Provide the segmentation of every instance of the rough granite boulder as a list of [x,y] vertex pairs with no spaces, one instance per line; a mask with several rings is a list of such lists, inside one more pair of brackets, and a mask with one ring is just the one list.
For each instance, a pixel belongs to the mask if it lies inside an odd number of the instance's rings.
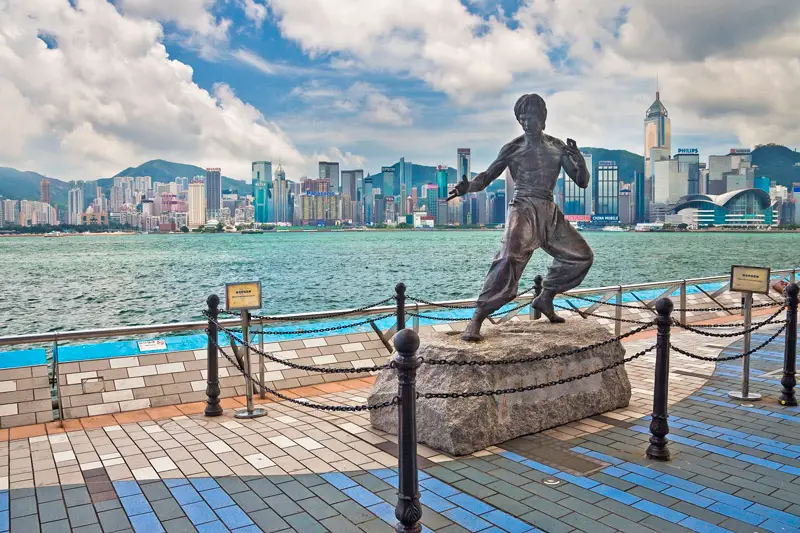
[[[590,377],[537,390],[503,395],[453,399],[419,399],[417,405],[417,429],[419,442],[452,455],[465,455],[512,439],[627,406],[631,396],[631,387],[623,364]],[[560,353],[600,342],[613,337],[605,328],[591,321],[575,319],[562,324],[551,324],[543,320],[532,322],[523,321],[483,326],[485,340],[479,343],[468,343],[461,340],[457,332],[422,333],[418,355],[424,358],[458,361],[497,361]],[[513,388],[553,381],[595,370],[622,360],[626,353],[618,340],[577,354],[532,363],[486,366],[421,365],[417,370],[417,392],[464,392]],[[388,369],[379,373],[368,403],[388,401],[397,394],[396,370]],[[397,433],[397,408],[370,411],[372,426],[380,430]]]

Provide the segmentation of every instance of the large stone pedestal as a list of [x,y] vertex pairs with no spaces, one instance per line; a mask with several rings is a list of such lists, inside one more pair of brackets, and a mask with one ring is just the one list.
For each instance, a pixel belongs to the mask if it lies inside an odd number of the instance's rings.
[[[419,442],[453,455],[464,455],[515,438],[629,405],[632,390],[623,364],[613,369],[581,380],[532,391],[494,396],[453,399],[419,399],[417,405],[417,428]],[[593,344],[613,337],[604,327],[582,319],[574,319],[562,324],[551,324],[545,320],[512,322],[497,326],[486,324],[483,330],[485,341],[478,343],[463,342],[457,333],[422,333],[418,355],[426,359],[465,361],[504,360],[558,353]],[[568,356],[531,363],[490,366],[421,365],[417,371],[417,392],[464,392],[513,388],[542,383],[582,374],[620,361],[625,355],[619,340],[604,346]],[[379,373],[368,403],[387,401],[397,394],[397,376],[393,368]],[[397,410],[392,408],[370,411],[372,426],[383,431],[397,433]]]

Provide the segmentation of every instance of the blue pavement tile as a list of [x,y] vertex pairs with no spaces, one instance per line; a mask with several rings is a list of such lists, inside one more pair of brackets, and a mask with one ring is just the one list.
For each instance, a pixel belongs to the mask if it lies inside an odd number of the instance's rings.
[[133,481],[113,481],[113,486],[118,496],[121,497],[137,494],[141,494],[142,492],[137,482]]
[[216,520],[216,516],[210,507],[203,501],[181,506],[183,510],[190,520],[195,526]]
[[200,493],[202,497],[209,505],[214,510],[234,505],[233,501],[223,489],[219,488],[207,490]]
[[668,488],[668,485],[650,478],[645,477],[638,474],[630,473],[623,477],[622,478],[623,480],[645,487],[652,490],[656,492],[660,492]]
[[436,512],[440,513],[448,509],[455,507],[455,505],[446,499],[441,497],[430,491],[425,490],[421,491],[420,502]]
[[513,452],[508,451],[504,451],[499,454],[499,455],[516,462],[521,463],[528,459],[520,455]]
[[452,502],[474,514],[481,515],[494,509],[494,508],[473,497],[463,493],[460,493],[447,498]]
[[437,479],[433,478],[429,478],[420,482],[419,484],[440,496],[446,498],[453,495],[458,493],[459,491]]
[[499,510],[494,510],[480,516],[482,518],[494,524],[499,527],[504,531],[510,533],[524,533],[531,530],[532,526],[506,513]]
[[776,520],[790,526],[796,528],[800,528],[800,516],[773,509],[758,503],[753,504],[745,510],[755,513],[770,519]]
[[212,490],[210,489],[219,488],[218,483],[214,479],[205,477],[199,478],[191,478],[190,481],[193,486],[199,491]]
[[687,515],[664,506],[655,503],[648,500],[641,500],[633,505],[633,507],[673,523],[677,523],[686,518]]
[[475,515],[463,509],[457,507],[444,512],[443,515],[462,527],[472,532],[480,531],[491,526],[490,523]]
[[152,513],[143,514],[131,517],[130,518],[131,525],[136,533],[150,533],[163,532],[164,530],[155,514],[151,512]]
[[369,472],[381,479],[386,479],[393,476],[397,476],[398,473],[394,470],[389,468],[381,469],[372,470]]
[[7,511],[9,507],[9,496],[7,491],[0,491],[0,511]]
[[228,528],[235,529],[253,524],[253,522],[243,510],[235,505],[219,509],[216,510],[217,514]]
[[202,498],[192,485],[183,485],[170,489],[173,496],[181,505],[185,505],[196,502],[202,501]]
[[360,486],[355,486],[343,490],[344,493],[364,507],[369,507],[377,504],[383,501],[373,493]]
[[340,490],[356,486],[358,484],[346,475],[336,472],[330,473],[321,474],[322,478],[335,487]]
[[798,468],[788,465],[784,465],[778,470],[780,471],[788,473],[795,476],[800,476],[800,468]]
[[640,500],[640,498],[632,494],[623,491],[616,488],[601,484],[591,489],[594,492],[615,500],[627,505],[630,505]]
[[736,459],[753,464],[776,470],[779,470],[784,464],[760,458],[747,454],[741,454],[736,457]]
[[599,482],[592,480],[588,478],[577,476],[563,472],[559,472],[554,475],[558,478],[569,482],[575,485],[579,486],[583,488],[590,489],[595,486],[599,485]]
[[255,525],[249,525],[251,526],[246,526],[241,528],[237,528],[234,532],[235,533],[263,533],[262,529]]
[[678,524],[698,533],[731,533],[731,531],[694,517],[687,517]]
[[791,450],[780,448],[774,446],[762,444],[755,448],[759,450],[789,458],[797,459],[800,455],[796,452]]
[[625,461],[622,460],[609,455],[594,451],[588,451],[586,452],[582,452],[583,454],[588,456],[602,461],[607,462],[613,465],[617,465]]
[[661,472],[650,469],[633,463],[628,462],[624,462],[617,465],[621,468],[640,475],[649,478],[654,479],[662,474]]
[[559,472],[558,470],[543,464],[537,462],[532,460],[525,460],[521,463],[528,467],[541,472],[549,475],[553,475]]
[[775,533],[795,533],[800,530],[793,528],[788,530],[786,524],[783,523],[776,520],[769,520],[759,525],[759,527],[768,531]]
[[737,457],[740,453],[729,449],[718,446],[705,443],[701,443],[697,448],[714,453],[732,458]]
[[707,508],[710,510],[737,520],[753,525],[757,525],[766,520],[766,518],[762,516],[742,509],[738,507],[731,506],[723,503],[716,503]]
[[172,488],[184,485],[189,484],[188,480],[184,478],[176,478],[174,479],[164,479],[163,481],[167,487]]
[[399,476],[395,475],[384,479],[382,480],[386,483],[397,489],[398,487],[399,489]]
[[197,526],[198,533],[229,533],[230,530],[218,520],[211,522]]
[[691,492],[696,493],[701,491],[706,488],[706,487],[678,477],[667,474],[664,474],[656,478],[656,479],[669,485]]
[[138,515],[148,513],[152,513],[153,511],[149,503],[142,494],[133,494],[135,495],[126,496],[119,499],[128,517],[132,517]]
[[662,493],[685,502],[690,503],[699,507],[705,508],[715,503],[714,500],[699,495],[676,487],[670,487]]
[[9,515],[9,511],[2,511],[0,514],[0,532],[5,532],[9,531],[10,526]]
[[729,505],[738,507],[744,509],[753,504],[747,500],[711,488],[707,488],[698,493],[701,495]]
[[613,466],[603,469],[601,472],[610,476],[620,478],[624,476],[629,474],[629,472]]
[[382,502],[368,508],[368,510],[377,516],[381,519],[390,524],[394,524],[398,521],[395,516],[395,508],[387,502]]

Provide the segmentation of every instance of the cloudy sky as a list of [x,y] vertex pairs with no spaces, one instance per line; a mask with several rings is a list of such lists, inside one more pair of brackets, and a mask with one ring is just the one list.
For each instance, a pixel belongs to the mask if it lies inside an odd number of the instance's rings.
[[643,114],[653,100],[657,79],[672,121],[673,147],[698,147],[704,156],[734,147],[774,141],[797,148],[800,137],[800,2],[787,0],[500,0],[26,0],[0,0],[0,165],[37,171],[64,179],[89,179],[108,176],[154,157],[221,168],[226,175],[248,178],[251,159],[282,161],[290,179],[315,174],[318,159],[338,159],[346,166],[374,171],[405,156],[408,162],[455,165],[456,147],[472,147],[474,171],[483,170],[504,143],[520,133],[511,109],[518,95],[535,91],[545,96],[550,111],[546,130],[555,136],[575,138],[580,145],[643,151]]

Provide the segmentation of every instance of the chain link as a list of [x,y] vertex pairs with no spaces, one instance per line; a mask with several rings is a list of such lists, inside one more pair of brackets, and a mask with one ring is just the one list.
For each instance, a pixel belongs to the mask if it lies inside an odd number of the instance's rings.
[[706,326],[701,326],[693,327],[673,319],[673,325],[696,334],[710,337],[723,338],[730,338],[744,335],[757,330],[767,325],[779,323],[782,321],[775,321],[775,318],[785,309],[784,305],[764,321],[753,324],[752,323],[750,328],[745,330],[727,333],[713,333],[697,329],[697,327],[733,327],[736,325],[730,324],[718,324]]
[[211,319],[223,333],[227,334],[231,338],[231,342],[237,341],[238,343],[248,347],[249,349],[271,361],[284,365],[291,368],[313,372],[332,374],[341,374],[362,373],[375,372],[389,368],[393,365],[389,364],[358,368],[332,368],[298,364],[285,360],[276,357],[270,353],[261,350],[248,342],[245,342],[242,338],[235,335],[237,332],[224,327],[218,322]]
[[553,386],[565,384],[582,379],[607,371],[632,361],[655,349],[656,345],[654,345],[626,358],[605,367],[579,375],[552,381],[545,383],[514,388],[500,389],[484,391],[452,393],[418,393],[416,397],[425,399],[442,398],[465,398],[502,395],[535,390],[547,388]]
[[[378,302],[358,308],[349,310],[328,313],[314,316],[314,320],[321,320],[356,314],[384,305],[395,299],[395,295]],[[282,317],[251,314],[252,319],[283,322],[292,321],[308,321],[308,317]],[[220,313],[235,316],[241,316],[241,312],[224,310],[219,310]]]
[[639,321],[635,320],[619,318],[612,316],[606,316],[579,310],[553,303],[554,307],[571,312],[579,314],[584,317],[586,316],[590,316],[598,318],[608,319],[619,322],[635,324],[642,325],[648,325],[652,323],[652,322]]
[[[462,309],[473,309],[477,307],[477,303],[468,305],[454,305],[434,302],[411,296],[406,296],[406,299],[412,301],[422,304],[440,308],[459,310]],[[535,289],[535,285],[517,294],[512,301],[534,290]]]
[[[379,315],[360,321],[322,328],[310,329],[284,330],[268,330],[258,331],[257,333],[265,335],[295,335],[321,333],[335,331],[363,325],[389,318],[394,317],[395,313],[388,313],[390,314]],[[210,319],[208,311],[204,309],[203,314]]]
[[356,406],[344,406],[324,405],[295,399],[270,388],[265,385],[262,387],[261,382],[254,378],[231,356],[221,347],[217,343],[215,340],[211,339],[212,345],[249,381],[259,390],[263,388],[266,392],[291,403],[314,409],[326,411],[347,412],[356,412],[376,410],[395,406],[400,403],[400,399],[395,395],[391,400],[375,404]]
[[[430,315],[424,315],[406,311],[406,315],[417,318],[426,319],[449,322],[463,322],[472,320],[472,318],[463,318],[445,317]],[[500,310],[488,316],[488,318],[496,318],[519,310],[529,305],[526,301],[525,303],[517,305],[517,306],[508,310]]]
[[[577,295],[572,295],[566,294],[565,296],[593,303],[607,306],[638,310],[645,310],[654,311],[650,306],[639,306],[619,303],[605,302]],[[718,307],[696,308],[673,308],[674,312],[686,311],[703,312],[741,310],[745,306],[732,306],[730,307]],[[750,308],[755,308],[772,307],[776,305],[783,305],[777,302],[769,302],[765,303],[753,305]]]
[[577,354],[621,340],[647,329],[656,323],[652,322],[648,324],[632,330],[615,338],[604,340],[591,345],[577,348],[563,352],[532,357],[495,361],[457,361],[438,359],[422,359],[422,364],[454,366],[498,366],[512,364],[517,364],[530,363],[559,358]]
[[751,355],[773,342],[786,328],[785,322],[776,332],[763,343],[748,351],[734,356],[718,357],[712,357],[700,356],[684,350],[670,343],[670,348],[679,353],[690,358],[700,360],[714,362],[719,362],[735,360]]

